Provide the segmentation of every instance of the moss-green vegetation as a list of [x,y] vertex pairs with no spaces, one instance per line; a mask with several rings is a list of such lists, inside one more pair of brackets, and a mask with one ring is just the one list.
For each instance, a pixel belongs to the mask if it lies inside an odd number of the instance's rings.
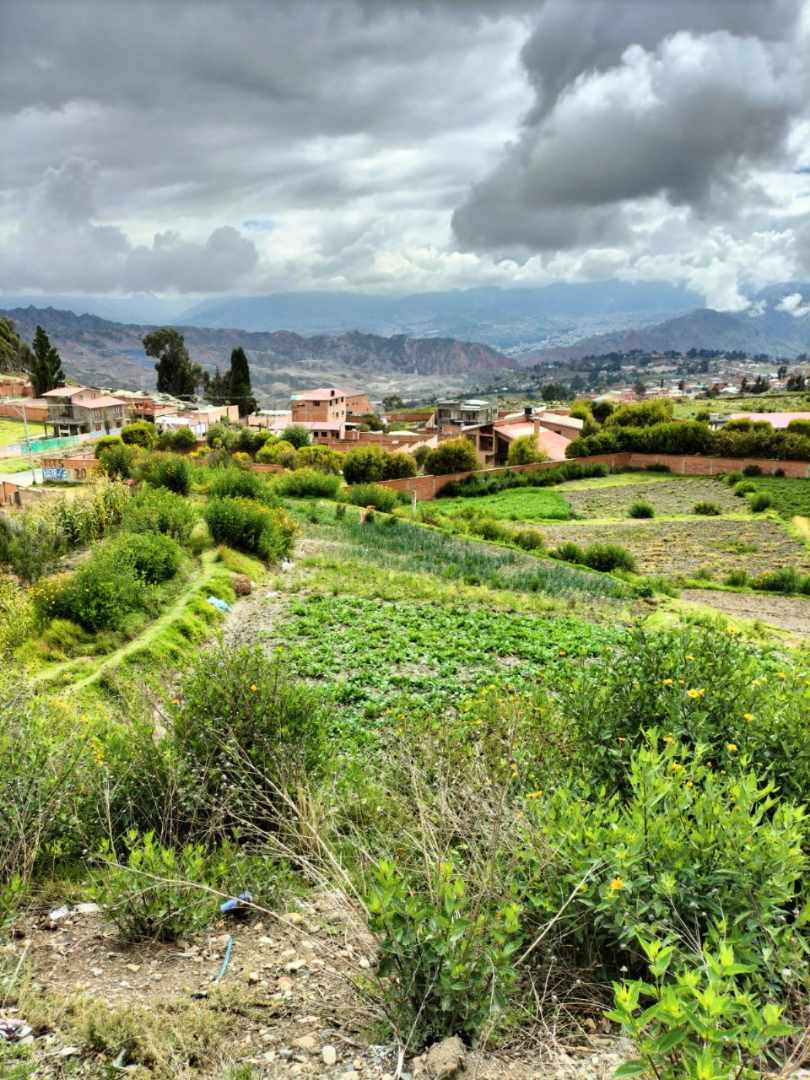
[[[26,437],[26,427],[22,420],[19,421],[0,417],[0,447],[17,444]],[[40,423],[29,422],[27,428],[29,437],[40,437],[45,435],[45,426]]]

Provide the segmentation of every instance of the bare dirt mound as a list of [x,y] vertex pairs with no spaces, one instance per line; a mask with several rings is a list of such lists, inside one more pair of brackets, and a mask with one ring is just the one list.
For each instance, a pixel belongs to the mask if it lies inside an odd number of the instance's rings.
[[697,589],[688,589],[681,592],[681,599],[696,602],[713,608],[731,616],[760,621],[795,634],[810,638],[810,599],[788,597],[765,593],[747,594]]

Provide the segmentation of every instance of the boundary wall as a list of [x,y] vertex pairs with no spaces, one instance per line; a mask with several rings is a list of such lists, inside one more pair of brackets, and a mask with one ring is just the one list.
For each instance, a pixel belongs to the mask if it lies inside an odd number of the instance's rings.
[[[646,454],[627,451],[618,453],[566,459],[585,464],[606,464],[612,472],[629,468],[642,470],[651,465],[667,465],[672,473],[678,475],[710,476],[743,470],[746,466],[757,465],[765,475],[781,470],[787,478],[810,478],[810,462],[751,458],[726,458],[692,455]],[[436,476],[420,476],[380,482],[382,486],[410,494],[415,493],[417,501],[430,501],[449,483],[462,480],[472,475],[490,476],[500,473],[555,469],[564,462],[547,461],[523,466],[508,466]]]

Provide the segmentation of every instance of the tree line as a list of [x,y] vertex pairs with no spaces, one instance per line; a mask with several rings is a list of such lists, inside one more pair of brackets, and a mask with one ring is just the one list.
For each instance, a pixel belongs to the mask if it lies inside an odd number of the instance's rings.
[[217,367],[213,376],[192,362],[182,334],[173,328],[165,327],[148,333],[143,339],[144,349],[147,355],[157,360],[155,368],[157,374],[156,387],[159,392],[186,399],[194,397],[200,387],[206,400],[215,405],[237,405],[241,417],[256,411],[257,402],[252,392],[251,378],[247,356],[241,347],[234,348],[231,353],[229,368],[224,373]]

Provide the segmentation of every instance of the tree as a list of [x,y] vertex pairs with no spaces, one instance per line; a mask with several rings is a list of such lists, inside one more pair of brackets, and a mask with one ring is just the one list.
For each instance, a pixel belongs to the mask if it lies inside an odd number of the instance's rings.
[[41,326],[37,326],[33,342],[32,351],[30,358],[30,374],[35,396],[39,397],[48,391],[65,385],[65,378],[59,353],[51,344],[47,334]]
[[223,406],[229,403],[229,378],[228,373],[222,374],[217,366],[213,376],[209,376],[206,371],[203,376],[204,397],[212,404],[218,406]]
[[351,450],[345,456],[343,467],[344,478],[348,484],[373,483],[385,479],[386,455],[382,448],[375,446],[367,446]]
[[518,437],[512,441],[509,447],[507,458],[507,465],[524,465],[536,463],[547,459],[547,453],[539,446],[535,435],[527,435]]
[[392,394],[382,398],[382,407],[385,412],[389,412],[398,409],[402,409],[404,405],[403,399],[397,394]]
[[281,439],[291,444],[297,449],[310,445],[310,435],[309,430],[301,425],[292,424],[285,427],[281,434]]
[[479,466],[479,460],[475,447],[471,441],[462,436],[442,443],[429,453],[425,461],[424,469],[427,474],[440,475],[477,470]]
[[33,355],[28,345],[23,342],[17,333],[13,322],[5,318],[0,318],[0,372],[10,372],[19,373],[31,371],[33,359]]
[[143,347],[148,356],[155,358],[159,362],[154,366],[157,373],[157,391],[182,398],[190,398],[194,396],[197,387],[203,380],[203,372],[199,366],[192,364],[182,336],[174,328],[164,327],[147,334],[143,339]]
[[157,434],[153,424],[143,420],[134,421],[124,426],[121,432],[121,439],[125,444],[132,445],[137,445],[149,450],[155,446],[157,439]]
[[257,405],[256,400],[252,393],[249,365],[245,352],[240,346],[232,351],[230,361],[230,371],[228,377],[228,403],[238,406],[240,418],[255,412]]

